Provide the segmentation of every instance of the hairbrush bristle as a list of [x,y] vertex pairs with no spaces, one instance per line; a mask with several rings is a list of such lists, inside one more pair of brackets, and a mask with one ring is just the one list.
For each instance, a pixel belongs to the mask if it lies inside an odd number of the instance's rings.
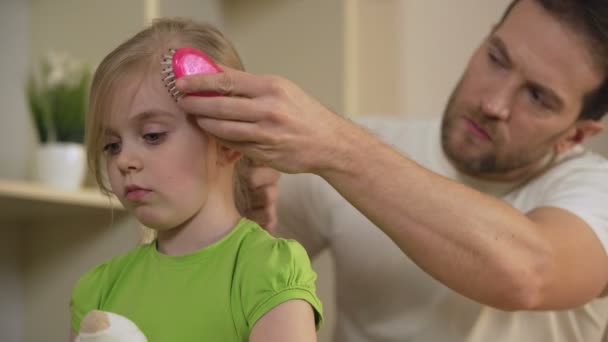
[[[176,83],[179,78],[193,75],[208,74],[221,72],[222,70],[211,58],[202,51],[193,47],[185,46],[177,49],[169,49],[168,53],[162,56],[161,61],[161,71],[162,81],[172,98],[177,102],[185,94],[179,91],[176,87]],[[186,94],[188,95],[207,97],[222,96],[222,94],[212,91],[199,91]]]
[[184,95],[175,87],[176,79],[175,74],[173,70],[172,61],[176,51],[175,49],[169,49],[168,54],[163,55],[161,62],[162,69],[161,70],[162,81],[172,98],[176,101]]

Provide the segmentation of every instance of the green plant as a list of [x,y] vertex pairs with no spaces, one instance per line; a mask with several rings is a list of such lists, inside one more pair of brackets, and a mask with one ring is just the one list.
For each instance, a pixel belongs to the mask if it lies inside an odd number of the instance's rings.
[[90,69],[67,54],[63,53],[49,53],[42,60],[39,67],[32,72],[26,85],[26,95],[30,111],[41,143],[58,142],[71,142],[82,143],[84,136],[84,122],[87,109],[87,102],[91,76]]

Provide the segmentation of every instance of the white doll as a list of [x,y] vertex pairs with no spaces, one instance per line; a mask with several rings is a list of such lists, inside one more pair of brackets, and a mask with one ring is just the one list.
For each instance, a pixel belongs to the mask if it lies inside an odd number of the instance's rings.
[[132,321],[125,317],[114,313],[103,311],[93,310],[82,319],[80,332],[75,341],[80,342],[147,342],[146,337]]

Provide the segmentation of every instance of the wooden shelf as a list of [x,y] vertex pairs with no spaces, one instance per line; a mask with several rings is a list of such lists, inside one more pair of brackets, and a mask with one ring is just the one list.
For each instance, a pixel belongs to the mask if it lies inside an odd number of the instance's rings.
[[38,184],[19,181],[0,180],[0,221],[17,222],[42,222],[60,219],[65,222],[65,220],[91,220],[106,219],[110,221],[112,217],[123,216],[127,213],[116,198],[106,196],[95,189],[84,189],[76,191],[68,191],[60,190]]

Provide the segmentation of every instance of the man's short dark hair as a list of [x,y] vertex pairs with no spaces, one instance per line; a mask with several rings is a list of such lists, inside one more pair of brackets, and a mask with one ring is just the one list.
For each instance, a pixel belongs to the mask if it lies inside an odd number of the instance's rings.
[[[600,120],[608,111],[608,0],[533,0],[539,4],[548,12],[559,20],[564,22],[576,31],[581,33],[586,40],[589,49],[604,74],[604,79],[601,85],[593,91],[587,94],[583,100],[583,107],[578,119],[585,119]],[[521,0],[513,0],[509,5],[505,11],[499,25],[505,20],[512,10]]]

